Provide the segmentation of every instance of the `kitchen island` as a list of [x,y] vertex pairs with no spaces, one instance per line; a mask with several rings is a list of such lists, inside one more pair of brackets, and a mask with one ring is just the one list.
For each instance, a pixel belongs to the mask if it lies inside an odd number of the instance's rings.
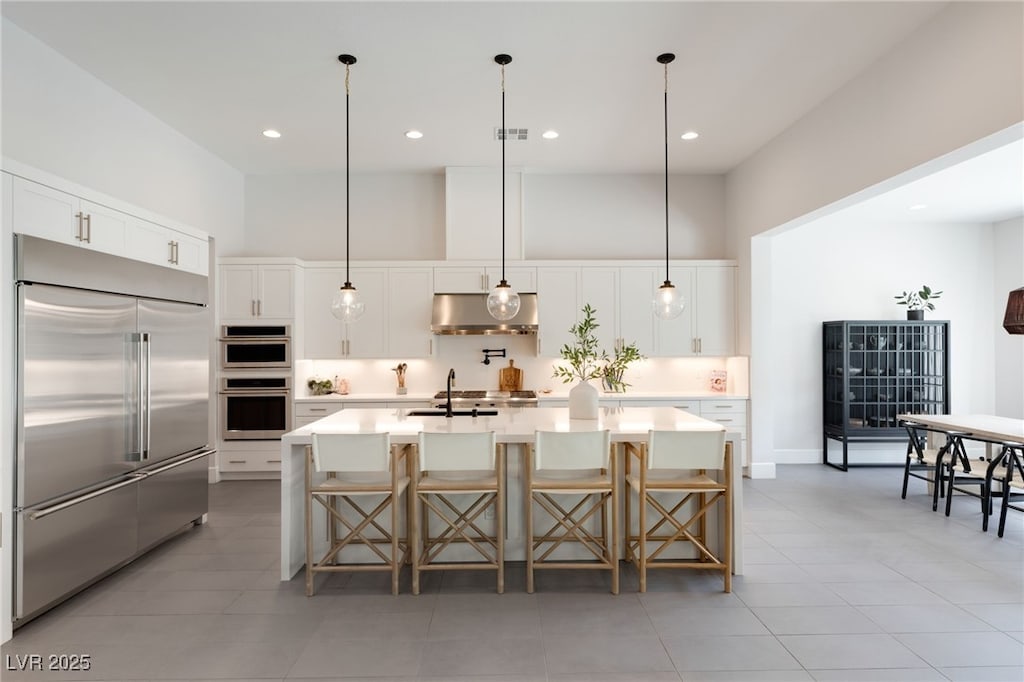
[[[522,454],[537,430],[582,431],[609,429],[613,444],[639,443],[647,440],[649,430],[721,430],[724,426],[684,411],[669,407],[627,407],[623,408],[601,408],[599,420],[569,420],[567,408],[505,408],[494,416],[469,417],[412,416],[407,409],[345,409],[285,434],[281,441],[281,579],[288,582],[305,564],[304,522],[305,449],[312,441],[312,433],[389,433],[393,444],[416,443],[421,431],[449,433],[495,431],[497,442],[508,448],[506,471],[508,485],[506,541],[506,559],[519,561],[525,557],[523,539]],[[734,574],[742,574],[742,487],[741,464],[738,457],[733,457],[734,501],[733,534],[734,542]],[[314,518],[314,537],[323,541],[325,535],[323,513]],[[736,444],[739,440],[738,434],[727,432],[726,439]],[[617,456],[621,462],[623,447],[617,447]]]

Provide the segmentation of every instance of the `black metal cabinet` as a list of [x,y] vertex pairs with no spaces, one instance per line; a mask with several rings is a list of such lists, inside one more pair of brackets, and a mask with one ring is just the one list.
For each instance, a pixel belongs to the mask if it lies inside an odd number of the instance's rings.
[[[845,471],[849,468],[848,444],[852,442],[881,442],[906,440],[906,433],[898,424],[897,415],[909,413],[922,414],[941,414],[949,412],[949,321],[830,321],[823,323],[823,463]],[[842,464],[829,461],[829,439],[842,442]]]

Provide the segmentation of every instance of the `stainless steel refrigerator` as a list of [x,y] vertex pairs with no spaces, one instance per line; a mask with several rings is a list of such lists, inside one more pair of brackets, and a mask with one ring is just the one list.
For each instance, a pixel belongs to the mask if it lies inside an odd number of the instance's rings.
[[17,234],[15,243],[18,313],[17,324],[16,537],[14,621],[16,627],[199,519],[208,511],[209,320],[207,278]]

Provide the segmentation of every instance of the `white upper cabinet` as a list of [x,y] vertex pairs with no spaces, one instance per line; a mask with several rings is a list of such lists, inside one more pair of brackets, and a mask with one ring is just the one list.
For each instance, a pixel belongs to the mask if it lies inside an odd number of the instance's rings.
[[13,232],[42,238],[167,267],[180,269],[206,276],[208,272],[209,245],[207,240],[140,218],[136,216],[18,176],[9,176]]
[[[580,284],[579,305],[581,309],[588,304],[595,310],[595,317],[599,326],[595,331],[600,348],[611,354],[619,343],[620,334],[618,317],[619,299],[619,269],[613,268],[581,267],[580,272]],[[582,319],[582,312],[578,312],[577,318]]]
[[[434,268],[433,292],[438,293],[487,293],[501,281],[501,266],[443,266]],[[505,267],[505,279],[516,292],[536,292],[537,269],[533,267]]]
[[295,313],[295,266],[283,264],[221,264],[220,269],[220,317],[222,321],[245,321],[258,320],[270,322],[287,322],[293,320]]
[[712,267],[698,266],[696,270],[696,294],[699,304],[695,309],[695,320],[698,354],[708,356],[728,356],[735,354],[736,344],[736,307],[735,303],[736,267]]
[[694,272],[692,268],[682,267],[671,267],[669,274],[669,279],[685,302],[682,313],[676,318],[667,320],[655,317],[652,302],[657,288],[664,280],[664,272],[647,295],[650,302],[649,312],[654,321],[655,333],[654,356],[667,357],[692,356],[697,354],[697,346],[694,333],[694,310],[698,304],[694,297]]
[[430,330],[434,269],[427,267],[403,267],[388,269],[388,326],[389,356],[397,359],[430,357],[433,349],[433,336]]
[[129,215],[107,207],[81,199],[79,211],[83,225],[81,245],[90,248],[106,253],[126,256],[127,236],[130,224],[134,219]]
[[194,237],[146,220],[136,218],[131,221],[126,237],[126,254],[129,258],[183,270],[197,274],[206,275],[209,269],[209,245],[207,240]]
[[655,343],[655,318],[653,314],[653,299],[655,290],[660,283],[656,269],[647,267],[621,267],[618,274],[618,334],[621,344],[635,343],[642,354],[651,357],[656,356]]
[[107,207],[84,200],[76,196],[14,176],[12,186],[13,193],[12,200],[13,231],[67,244],[89,248],[120,256],[126,255],[126,234],[131,216]]
[[656,354],[660,356],[728,356],[734,354],[736,345],[735,266],[696,266],[692,267],[673,267],[670,272],[672,282],[684,297],[686,305],[681,316],[673,320],[663,320],[655,318],[656,340]]
[[538,334],[537,354],[542,357],[559,357],[562,345],[573,342],[573,337],[569,330],[577,321],[580,308],[580,268],[564,267],[540,267],[537,272]]
[[309,268],[304,270],[303,280],[304,292],[301,322],[304,338],[303,359],[375,358],[387,356],[388,323],[389,313],[387,307],[388,273],[385,268],[350,268],[350,279],[365,304],[365,312],[360,319],[350,324],[344,324],[332,315],[330,307],[335,294],[345,281],[345,270],[341,268]]

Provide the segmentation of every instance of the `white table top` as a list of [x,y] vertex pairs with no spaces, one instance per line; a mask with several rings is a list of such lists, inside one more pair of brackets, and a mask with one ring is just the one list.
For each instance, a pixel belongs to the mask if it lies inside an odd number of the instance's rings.
[[900,414],[899,419],[915,422],[926,426],[971,433],[974,437],[986,440],[1024,442],[1024,419],[1018,419],[988,415],[928,415]]
[[509,443],[532,443],[535,431],[581,431],[610,430],[612,440],[618,442],[647,440],[649,430],[668,430],[691,431],[700,430],[725,431],[722,425],[672,407],[599,408],[599,420],[569,420],[568,408],[501,408],[498,415],[477,417],[409,416],[409,409],[371,409],[343,410],[286,434],[282,438],[282,446],[310,444],[312,432],[377,433],[388,432],[393,443],[416,443],[420,431],[452,433],[494,431],[498,442]]

